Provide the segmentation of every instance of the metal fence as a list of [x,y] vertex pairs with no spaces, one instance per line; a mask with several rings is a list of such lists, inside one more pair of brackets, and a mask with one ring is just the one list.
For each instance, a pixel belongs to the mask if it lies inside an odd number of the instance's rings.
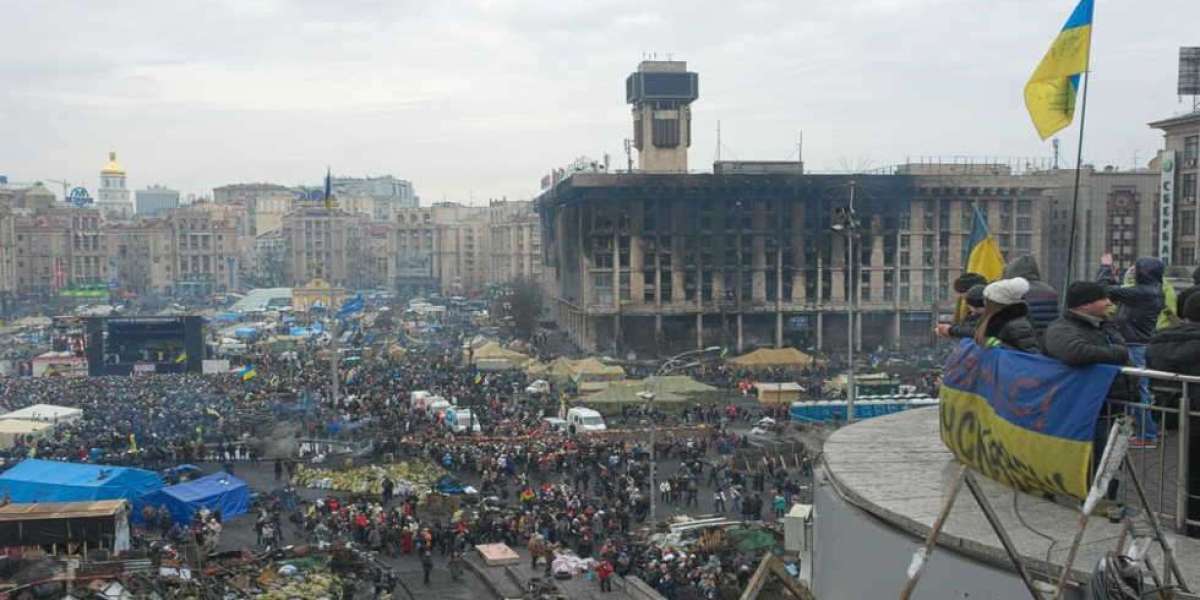
[[[1200,514],[1188,510],[1189,500],[1200,500],[1200,496],[1189,494],[1188,486],[1191,439],[1196,433],[1193,428],[1200,427],[1200,411],[1190,400],[1200,389],[1200,377],[1139,368],[1125,367],[1112,389],[1117,394],[1110,398],[1104,412],[1110,417],[1120,413],[1132,415],[1135,426],[1135,439],[1154,440],[1131,445],[1129,457],[1145,488],[1151,507],[1164,522],[1173,524],[1175,531],[1185,534],[1188,526],[1200,527]],[[1153,400],[1151,404],[1143,404],[1139,397],[1139,379],[1148,381]],[[1131,496],[1133,487],[1122,482],[1118,499],[1131,506],[1136,505]]]

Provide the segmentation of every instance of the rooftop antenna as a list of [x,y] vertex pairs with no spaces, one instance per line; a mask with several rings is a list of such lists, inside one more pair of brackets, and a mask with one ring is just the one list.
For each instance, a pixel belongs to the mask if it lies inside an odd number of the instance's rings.
[[1059,168],[1060,145],[1060,141],[1057,137],[1052,140],[1053,156],[1053,170],[1058,170]]
[[797,148],[798,156],[798,163],[803,164],[803,130],[800,130],[798,138],[798,150]]

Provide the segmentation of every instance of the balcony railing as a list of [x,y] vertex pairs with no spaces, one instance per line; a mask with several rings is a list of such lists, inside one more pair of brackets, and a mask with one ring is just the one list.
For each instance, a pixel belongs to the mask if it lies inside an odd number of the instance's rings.
[[[1200,496],[1189,495],[1188,484],[1190,468],[1200,468],[1189,464],[1193,427],[1200,427],[1200,408],[1193,405],[1191,399],[1200,389],[1200,377],[1139,368],[1126,367],[1121,370],[1126,380],[1114,386],[1117,391],[1128,387],[1128,393],[1123,398],[1110,398],[1105,409],[1105,416],[1113,416],[1117,410],[1134,416],[1135,438],[1145,439],[1152,428],[1157,430],[1157,444],[1152,447],[1131,446],[1129,457],[1143,484],[1151,507],[1165,523],[1172,523],[1177,532],[1186,533],[1188,526],[1200,527],[1200,511],[1189,511],[1189,500],[1200,500]],[[1138,400],[1137,378],[1148,378],[1154,402],[1146,406]],[[1132,487],[1123,482],[1119,491],[1119,499],[1129,506],[1137,506]]]

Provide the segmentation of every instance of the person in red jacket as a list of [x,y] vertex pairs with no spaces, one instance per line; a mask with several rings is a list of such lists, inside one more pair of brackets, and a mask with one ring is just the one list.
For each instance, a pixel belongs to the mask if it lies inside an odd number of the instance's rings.
[[603,559],[596,565],[596,572],[601,592],[612,592],[612,587],[611,578],[614,572],[614,568],[609,560]]

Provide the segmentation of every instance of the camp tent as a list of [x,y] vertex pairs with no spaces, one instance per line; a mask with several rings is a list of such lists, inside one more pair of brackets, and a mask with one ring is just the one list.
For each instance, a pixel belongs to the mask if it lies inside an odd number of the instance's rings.
[[473,350],[472,360],[477,367],[486,370],[502,370],[518,368],[529,361],[529,357],[521,353],[506,349],[495,342],[489,342]]
[[135,519],[140,519],[140,506],[151,505],[157,509],[165,505],[176,523],[189,523],[194,514],[202,508],[220,512],[223,520],[247,513],[250,505],[250,490],[244,481],[225,472],[219,472],[165,488],[144,496],[135,515]]
[[611,382],[604,390],[583,397],[578,402],[608,415],[619,413],[623,406],[644,405],[646,401],[639,396],[639,392],[650,391],[655,394],[654,404],[661,409],[680,409],[692,403],[714,401],[720,396],[720,389],[698,382],[689,376],[655,376],[640,380],[632,380]]
[[107,465],[72,463],[34,459],[26,459],[0,475],[0,495],[7,494],[13,502],[64,502],[115,499],[135,500],[162,487],[163,482],[157,473],[140,469]]
[[17,440],[25,436],[40,437],[53,430],[55,424],[39,421],[16,419],[2,419],[0,423],[0,448],[9,448],[15,445]]
[[14,419],[38,421],[54,423],[68,423],[80,419],[83,413],[82,409],[46,404],[35,404],[0,416],[0,420]]
[[763,348],[732,359],[728,362],[739,367],[752,369],[767,368],[800,368],[814,364],[813,357],[794,348]]
[[621,366],[607,365],[592,356],[581,360],[575,361],[570,365],[573,380],[577,383],[604,381],[614,381],[624,378],[625,372]]

